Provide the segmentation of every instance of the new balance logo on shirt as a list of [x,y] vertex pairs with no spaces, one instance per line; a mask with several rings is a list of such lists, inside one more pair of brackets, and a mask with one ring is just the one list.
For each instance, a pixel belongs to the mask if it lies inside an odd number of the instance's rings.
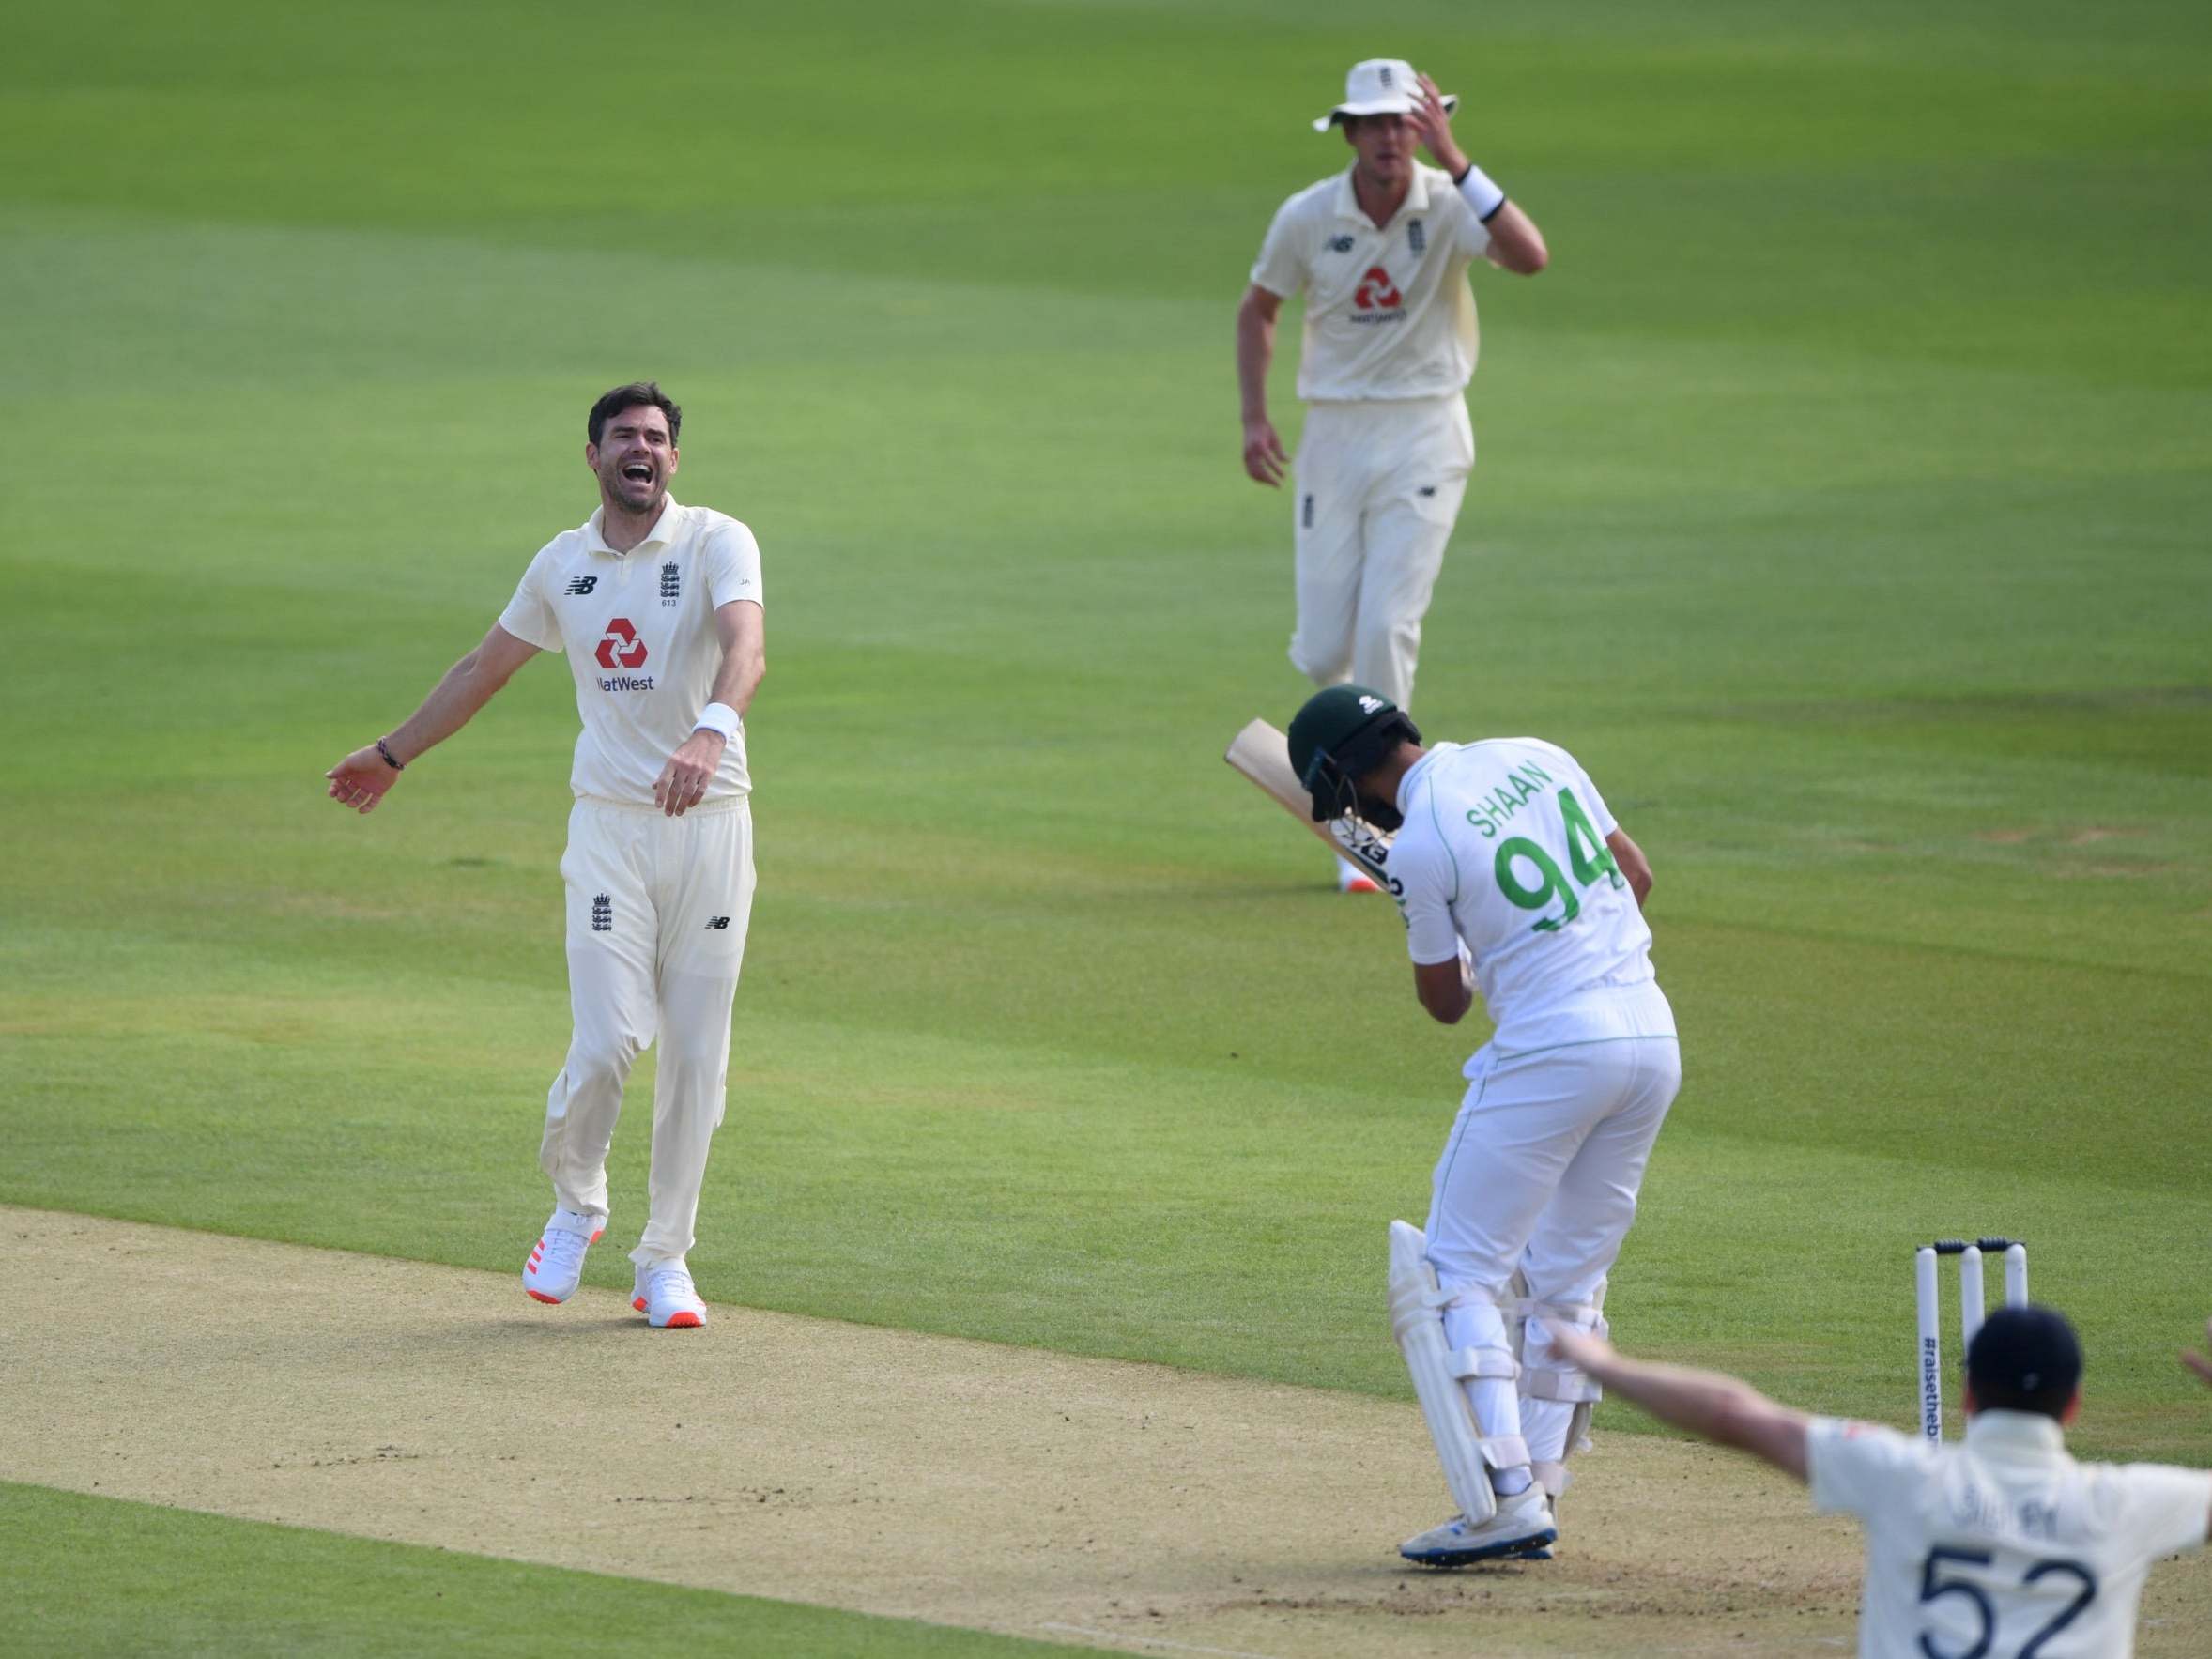
[[591,594],[596,585],[597,577],[593,576],[582,576],[570,580],[563,591],[567,596],[578,596]]
[[706,925],[707,930],[726,930],[730,925],[730,917],[726,915],[708,918]]

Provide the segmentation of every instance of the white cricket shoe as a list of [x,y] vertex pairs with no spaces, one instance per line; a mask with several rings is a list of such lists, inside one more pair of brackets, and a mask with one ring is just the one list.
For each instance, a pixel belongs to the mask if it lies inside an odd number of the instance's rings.
[[521,1270],[524,1288],[531,1298],[553,1305],[566,1301],[576,1290],[587,1250],[603,1236],[604,1226],[584,1214],[557,1206]]
[[632,1307],[647,1313],[652,1327],[672,1329],[702,1328],[706,1323],[706,1309],[684,1265],[679,1262],[637,1268]]
[[1461,1515],[1405,1542],[1400,1553],[1408,1559],[1429,1566],[1452,1567],[1512,1556],[1547,1557],[1538,1553],[1558,1539],[1556,1520],[1542,1486],[1532,1485],[1521,1494],[1498,1497],[1497,1512],[1488,1522],[1471,1524]]

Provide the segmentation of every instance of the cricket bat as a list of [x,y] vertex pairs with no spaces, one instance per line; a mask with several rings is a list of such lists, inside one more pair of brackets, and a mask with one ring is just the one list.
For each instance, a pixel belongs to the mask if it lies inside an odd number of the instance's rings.
[[1225,760],[1289,812],[1292,817],[1389,891],[1396,891],[1385,868],[1393,836],[1351,813],[1321,823],[1312,820],[1310,796],[1292,769],[1284,734],[1264,719],[1253,719],[1236,735],[1224,754]]

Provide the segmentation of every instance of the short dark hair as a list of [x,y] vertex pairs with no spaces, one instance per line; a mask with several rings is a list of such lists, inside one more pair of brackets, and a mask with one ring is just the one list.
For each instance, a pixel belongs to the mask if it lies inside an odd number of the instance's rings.
[[2062,1420],[2079,1387],[2083,1363],[2079,1341],[2069,1322],[2053,1309],[2039,1305],[2000,1308],[1987,1318],[1968,1346],[1965,1368],[1978,1408],[2033,1413]]
[[612,389],[598,398],[591,407],[588,420],[589,441],[595,446],[600,443],[607,420],[633,407],[655,407],[666,415],[671,444],[679,439],[682,418],[681,408],[653,380],[633,382]]

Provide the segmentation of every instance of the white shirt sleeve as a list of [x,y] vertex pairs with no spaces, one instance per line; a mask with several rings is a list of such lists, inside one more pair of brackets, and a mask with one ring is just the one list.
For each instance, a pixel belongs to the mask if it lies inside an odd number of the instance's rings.
[[732,601],[745,600],[763,605],[760,547],[748,526],[731,519],[719,526],[704,545],[711,607],[716,609]]
[[1389,873],[1401,890],[1395,895],[1407,929],[1408,957],[1417,965],[1429,965],[1457,959],[1462,944],[1450,907],[1457,896],[1457,871],[1447,848],[1435,838],[1425,837],[1411,843],[1403,840],[1392,848],[1388,863]]
[[1453,216],[1458,245],[1470,260],[1483,257],[1489,250],[1492,239],[1488,227],[1459,193],[1456,187],[1452,187],[1452,196],[1457,209]]
[[2126,1530],[2128,1536],[2142,1541],[2153,1559],[2204,1545],[2207,1541],[2207,1528],[2212,1526],[2212,1472],[2156,1465],[2133,1465],[2125,1469],[2129,1515]]
[[1277,211],[1250,276],[1251,283],[1284,299],[1304,290],[1308,277],[1302,236],[1294,199]]
[[1916,1490],[1916,1478],[1928,1454],[1919,1441],[1889,1428],[1829,1418],[1815,1418],[1808,1427],[1807,1456],[1811,1498],[1816,1513],[1850,1513],[1872,1521],[1885,1499]]
[[498,622],[506,632],[541,650],[559,653],[564,648],[554,609],[544,591],[543,573],[548,561],[549,546],[534,557]]

